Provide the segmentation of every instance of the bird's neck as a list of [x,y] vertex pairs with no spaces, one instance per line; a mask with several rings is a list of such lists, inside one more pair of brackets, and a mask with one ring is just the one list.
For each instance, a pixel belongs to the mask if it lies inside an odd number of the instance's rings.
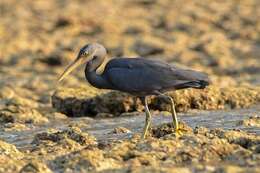
[[100,67],[102,63],[95,63],[91,62],[87,64],[85,68],[85,76],[88,82],[93,86],[100,89],[111,89],[111,85],[108,82],[104,77],[104,75],[100,74],[102,75],[97,74],[96,70]]

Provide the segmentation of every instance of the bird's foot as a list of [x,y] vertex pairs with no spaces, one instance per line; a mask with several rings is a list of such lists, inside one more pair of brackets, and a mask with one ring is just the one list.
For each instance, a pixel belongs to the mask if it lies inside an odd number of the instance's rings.
[[146,138],[147,134],[143,132],[141,138],[142,139],[144,140]]
[[175,129],[175,133],[176,137],[180,137],[183,136],[183,132],[182,129],[178,128],[179,129]]
[[187,129],[179,127],[177,128],[176,128],[174,133],[176,137],[180,137],[184,135],[187,131]]

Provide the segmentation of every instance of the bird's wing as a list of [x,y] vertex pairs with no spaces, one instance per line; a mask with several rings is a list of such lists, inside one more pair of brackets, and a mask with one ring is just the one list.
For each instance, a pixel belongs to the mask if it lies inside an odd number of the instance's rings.
[[112,60],[107,64],[103,73],[106,77],[116,89],[123,91],[132,92],[139,92],[150,91],[148,92],[159,90],[157,91],[163,90],[169,88],[173,88],[182,84],[190,81],[195,80],[200,77],[199,71],[197,76],[195,71],[187,70],[180,69],[174,66],[158,61],[150,60],[142,58],[117,58]]

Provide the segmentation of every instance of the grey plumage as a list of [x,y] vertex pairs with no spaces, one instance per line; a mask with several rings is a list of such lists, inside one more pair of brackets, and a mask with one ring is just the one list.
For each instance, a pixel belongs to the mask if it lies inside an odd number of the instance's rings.
[[150,119],[151,115],[148,108],[146,96],[153,95],[162,95],[166,97],[171,101],[171,105],[173,120],[173,124],[177,133],[179,129],[176,113],[175,111],[173,99],[163,93],[167,91],[189,88],[193,88],[202,89],[209,85],[210,81],[207,74],[192,70],[179,68],[173,65],[160,61],[151,60],[143,58],[114,58],[107,63],[102,74],[97,74],[96,71],[104,61],[106,56],[106,49],[102,45],[95,43],[83,46],[80,51],[75,61],[64,71],[59,80],[60,81],[80,64],[86,63],[85,75],[90,84],[97,88],[117,90],[139,96],[145,105],[146,115],[146,122],[143,134],[143,138],[145,137],[150,125]]
[[108,81],[113,87],[109,89],[114,89],[133,94],[139,96],[152,95],[157,93],[158,91],[161,92],[186,88],[205,88],[209,84],[209,80],[206,74],[192,70],[182,69],[172,65],[163,62],[141,58],[116,58],[108,62],[102,75],[103,78]]

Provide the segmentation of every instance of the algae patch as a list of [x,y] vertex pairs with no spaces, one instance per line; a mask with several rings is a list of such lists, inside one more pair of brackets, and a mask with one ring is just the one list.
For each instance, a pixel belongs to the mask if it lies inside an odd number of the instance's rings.
[[[52,104],[54,108],[68,116],[95,116],[99,113],[109,113],[115,116],[128,112],[141,111],[143,110],[143,106],[138,98],[125,93],[121,93],[116,91],[108,91],[104,93],[93,94],[92,90],[87,89],[83,88],[79,88],[75,89],[70,88],[68,89],[58,89],[52,97]],[[232,109],[237,108],[245,108],[260,102],[260,87],[248,87],[246,86],[242,87],[220,88],[215,86],[211,86],[204,90],[198,90],[194,89],[184,90],[174,92],[170,92],[169,95],[174,99],[177,112],[178,111],[186,111],[189,109],[195,109],[210,110],[230,108]],[[157,97],[151,97],[149,105],[151,109],[164,110],[170,111],[170,106],[165,98]]]

